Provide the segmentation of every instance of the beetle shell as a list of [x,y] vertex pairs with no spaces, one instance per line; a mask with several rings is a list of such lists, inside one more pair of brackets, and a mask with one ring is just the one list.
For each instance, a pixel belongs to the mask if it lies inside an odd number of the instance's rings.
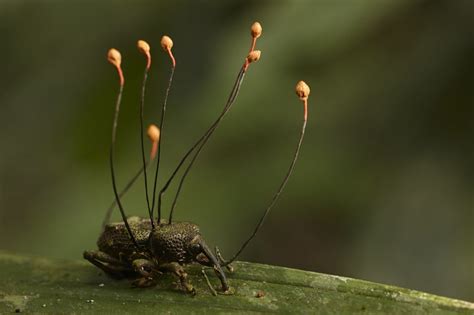
[[183,264],[191,262],[195,260],[196,256],[200,251],[199,245],[196,243],[202,238],[198,226],[192,223],[186,222],[176,222],[171,224],[162,224],[151,233],[150,241],[151,250],[160,263],[172,262],[176,262]]
[[[127,230],[123,222],[119,222],[117,223],[111,223],[106,225],[97,242],[99,250],[117,258],[125,257],[129,257],[136,252],[136,249],[131,241]],[[147,246],[151,228],[150,220],[134,216],[127,219],[130,227],[135,237],[138,244],[139,245]]]

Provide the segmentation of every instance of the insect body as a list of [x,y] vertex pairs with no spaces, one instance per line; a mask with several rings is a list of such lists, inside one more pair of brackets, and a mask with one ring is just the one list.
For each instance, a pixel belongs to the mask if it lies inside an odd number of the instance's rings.
[[[103,270],[109,275],[115,278],[122,278],[130,276],[140,272],[139,264],[143,260],[153,263],[149,254],[145,251],[137,251],[137,249],[131,240],[127,230],[123,221],[116,223],[111,223],[106,225],[97,242],[98,250],[94,251],[84,251],[84,257],[89,261]],[[128,222],[137,242],[142,248],[146,248],[151,230],[151,225],[149,220],[136,217],[129,217]]]
[[137,278],[133,284],[140,287],[148,287],[156,284],[157,278],[161,273],[170,272],[178,276],[183,287],[189,292],[194,293],[194,288],[187,282],[187,275],[182,266],[194,262],[207,266],[214,267],[218,276],[221,280],[224,292],[229,289],[225,275],[215,257],[204,242],[197,225],[187,222],[176,222],[171,224],[163,223],[153,230],[149,219],[134,216],[126,219],[138,245],[144,250],[138,250],[133,243],[123,222],[107,224],[97,243],[99,251],[84,251],[84,257],[92,263],[114,278],[123,278],[128,277]]
[[[84,258],[114,278],[133,278],[135,286],[146,287],[156,285],[161,273],[173,273],[178,277],[182,286],[188,292],[195,294],[195,290],[188,280],[185,265],[195,263],[212,268],[220,280],[222,292],[229,292],[229,285],[222,267],[233,270],[230,264],[235,260],[256,234],[264,220],[283,190],[293,170],[303,138],[307,119],[307,101],[310,89],[302,80],[296,85],[296,93],[304,105],[304,118],[300,136],[292,162],[279,188],[261,217],[254,231],[230,260],[223,259],[217,247],[213,253],[204,240],[197,225],[187,222],[173,222],[172,218],[178,197],[186,177],[195,161],[212,134],[234,103],[245,75],[251,63],[259,60],[261,51],[255,50],[256,40],[261,34],[261,25],[256,22],[251,27],[252,41],[250,51],[238,75],[224,109],[212,125],[184,156],[162,189],[156,194],[156,187],[160,160],[161,146],[160,138],[163,128],[167,100],[176,64],[171,48],[173,44],[169,37],[163,36],[161,43],[163,48],[168,54],[172,62],[169,84],[163,105],[160,126],[151,125],[147,131],[152,144],[149,160],[145,158],[143,135],[143,112],[146,80],[151,63],[150,47],[145,41],[138,41],[138,48],[147,58],[147,64],[144,75],[140,110],[141,118],[141,137],[143,166],[119,194],[117,190],[114,167],[114,151],[116,130],[124,82],[124,78],[121,67],[121,54],[115,49],[109,50],[108,59],[117,69],[120,80],[120,88],[116,103],[112,134],[112,141],[110,153],[110,164],[115,200],[109,208],[103,226],[103,231],[97,242],[98,250],[84,251]],[[127,217],[120,199],[142,174],[144,175],[145,189],[149,218]],[[190,160],[182,176],[167,220],[161,219],[161,205],[162,197],[177,174],[189,157]],[[156,160],[155,177],[151,202],[148,189],[147,172],[151,162]],[[123,222],[115,223],[107,223],[115,206],[119,208]],[[157,210],[157,219],[154,216],[155,205]]]

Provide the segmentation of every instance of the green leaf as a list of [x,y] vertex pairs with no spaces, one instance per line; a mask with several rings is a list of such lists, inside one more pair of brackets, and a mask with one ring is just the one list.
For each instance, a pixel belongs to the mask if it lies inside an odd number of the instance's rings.
[[[0,314],[18,311],[32,313],[105,313],[109,314],[184,313],[256,313],[274,312],[283,313],[322,313],[335,314],[361,312],[370,313],[432,313],[436,312],[449,313],[474,313],[474,304],[411,290],[342,277],[292,269],[245,262],[236,262],[234,273],[229,275],[229,282],[235,292],[231,295],[223,295],[213,296],[206,283],[199,266],[188,266],[190,278],[197,291],[197,295],[193,297],[179,289],[175,277],[165,274],[157,287],[144,289],[131,287],[128,280],[117,281],[109,278],[96,268],[83,261],[66,261],[22,256],[0,252]],[[211,283],[218,289],[220,281],[208,270]]]

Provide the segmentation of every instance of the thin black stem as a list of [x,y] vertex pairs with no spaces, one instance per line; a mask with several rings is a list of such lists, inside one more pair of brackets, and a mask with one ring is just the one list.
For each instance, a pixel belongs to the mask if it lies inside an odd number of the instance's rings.
[[[120,191],[119,196],[119,198],[122,198],[129,190],[132,187],[143,172],[143,167],[140,167],[136,173],[129,181],[124,188]],[[106,214],[102,224],[102,228],[104,229],[106,225],[110,222],[110,219],[111,215],[117,204],[116,199],[114,199],[111,203],[106,212]],[[146,168],[148,168],[150,164],[148,160],[146,163]]]
[[178,190],[173,201],[172,207],[170,213],[168,222],[171,223],[178,196],[182,188],[184,180],[189,172],[190,169],[197,158],[203,147],[217,127],[220,122],[230,109],[236,98],[240,89],[243,80],[245,76],[245,71],[244,67],[242,67],[237,77],[230,94],[226,104],[223,110],[216,120],[211,126],[204,134],[191,148],[185,155],[182,159],[170,178],[160,192],[158,207],[161,208],[161,202],[162,196],[167,189],[181,167],[192,152],[199,146],[198,150],[194,155],[192,160],[188,166],[181,180],[179,185]]
[[113,124],[112,133],[112,140],[110,150],[110,166],[112,181],[113,189],[115,196],[123,221],[131,239],[136,248],[140,249],[128,223],[127,218],[118,194],[115,176],[114,165],[114,155],[116,136],[116,132],[118,121],[119,112],[123,89],[123,85],[121,85],[117,99]]
[[145,100],[146,84],[148,76],[148,66],[144,72],[142,87],[140,110],[140,128],[141,148],[143,167],[144,178],[144,182],[146,198],[147,206],[150,219],[152,228],[154,228],[154,225],[152,211],[150,205],[149,195],[148,188],[146,159],[145,155],[144,142],[144,104]]
[[[162,139],[164,124],[164,120],[166,111],[166,107],[170,90],[172,85],[175,68],[176,67],[172,67],[170,74],[167,88],[164,101],[162,107],[160,126],[160,140],[158,144],[157,157],[157,164],[155,174],[153,190],[153,197],[151,211],[151,219],[153,222],[153,216],[155,204],[156,196],[156,191],[158,179],[159,170],[161,153],[161,147]],[[157,224],[160,225],[161,219],[161,209],[162,208],[158,207],[158,213]]]
[[233,257],[229,260],[223,263],[222,262],[222,266],[226,266],[232,263],[241,253],[245,249],[249,243],[256,235],[259,230],[262,226],[266,217],[277,201],[286,185],[288,180],[292,173],[299,154],[300,149],[304,136],[307,120],[305,119],[303,123],[300,136],[293,158],[292,162],[279,188],[264,212],[251,236],[245,241],[241,247]]

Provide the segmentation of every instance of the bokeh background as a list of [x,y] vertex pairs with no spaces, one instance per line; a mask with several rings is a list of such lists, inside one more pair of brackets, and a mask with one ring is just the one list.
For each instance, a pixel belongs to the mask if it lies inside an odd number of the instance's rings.
[[[148,87],[146,122],[158,122],[170,63],[158,44],[165,32],[175,40],[174,51],[178,64],[169,102],[163,141],[162,183],[187,148],[200,136],[220,112],[250,44],[249,27],[256,19],[262,23],[264,32],[258,43],[263,58],[249,70],[236,104],[198,160],[186,184],[177,208],[176,219],[198,222],[209,244],[218,244],[226,256],[230,256],[252,230],[287,169],[300,130],[302,108],[294,93],[294,84],[302,78],[311,85],[310,114],[306,138],[296,170],[283,195],[258,236],[241,258],[252,261],[287,266],[387,283],[474,301],[474,126],[474,1],[420,1],[416,0],[340,1],[41,1],[4,0],[0,2],[0,250],[80,260],[84,249],[93,249],[106,208],[113,198],[108,163],[111,121],[117,89],[116,70],[104,58],[109,47],[116,47],[122,52],[126,83],[118,134],[117,165],[119,186],[124,184],[140,165],[138,104],[144,60],[135,47],[136,40],[145,39],[151,44],[154,61]],[[129,214],[146,215],[143,185],[141,181],[123,201]],[[169,209],[172,193],[165,199],[165,209]]]

